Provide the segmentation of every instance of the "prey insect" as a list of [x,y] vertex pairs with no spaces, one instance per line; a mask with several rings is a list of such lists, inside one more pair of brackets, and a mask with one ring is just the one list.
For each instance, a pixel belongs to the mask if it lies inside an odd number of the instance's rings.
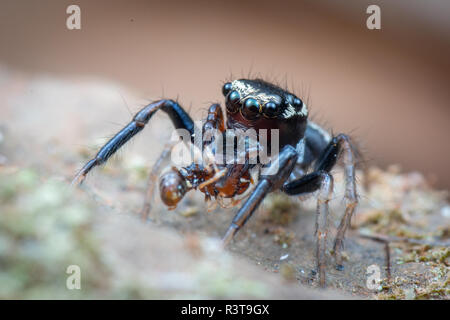
[[[333,250],[337,268],[342,269],[342,252],[345,234],[358,202],[355,179],[355,152],[348,136],[344,134],[333,136],[316,124],[308,119],[308,109],[306,104],[295,95],[275,85],[259,79],[239,79],[224,84],[222,90],[225,99],[226,117],[218,104],[211,105],[201,132],[214,130],[225,136],[229,129],[266,129],[270,131],[276,130],[278,134],[278,152],[271,150],[270,145],[266,149],[271,158],[268,163],[250,163],[248,151],[244,156],[244,161],[219,162],[217,157],[219,152],[217,147],[212,147],[211,140],[203,140],[198,152],[206,156],[205,160],[178,169],[174,167],[160,178],[160,195],[163,202],[170,208],[174,208],[189,190],[197,189],[204,193],[207,199],[234,199],[247,193],[243,203],[231,223],[223,239],[223,244],[227,245],[253,214],[265,197],[271,192],[280,191],[292,196],[304,196],[312,193],[317,194],[316,237],[316,250],[317,268],[320,286],[325,286],[325,266],[328,225],[329,203],[333,190],[333,177],[330,172],[337,162],[338,158],[342,158],[345,177],[345,212],[338,227]],[[188,113],[176,101],[163,99],[149,104],[139,111],[130,122],[101,148],[93,159],[86,163],[74,179],[74,183],[81,183],[85,177],[93,168],[106,162],[117,150],[145,127],[155,113],[160,110],[167,113],[176,129],[185,129],[193,142],[197,128]],[[149,182],[149,190],[154,188],[154,178],[158,170],[153,170]],[[143,213],[149,210],[149,191]]]

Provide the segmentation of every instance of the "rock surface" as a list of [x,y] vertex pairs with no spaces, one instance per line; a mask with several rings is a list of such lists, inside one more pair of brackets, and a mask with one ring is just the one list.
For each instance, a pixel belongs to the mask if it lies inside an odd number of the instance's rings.
[[[201,194],[192,191],[174,211],[166,211],[155,191],[150,221],[144,223],[139,216],[145,190],[147,172],[170,137],[170,122],[162,115],[156,115],[150,126],[106,165],[90,175],[81,189],[71,189],[68,184],[83,162],[91,158],[106,139],[99,139],[114,133],[131,118],[126,105],[133,106],[131,113],[146,103],[133,99],[135,95],[116,85],[92,80],[71,81],[49,77],[33,78],[1,69],[0,106],[0,194],[1,200],[0,231],[0,260],[5,267],[0,270],[1,298],[239,298],[318,299],[338,298],[403,299],[425,298],[448,299],[450,294],[449,271],[450,208],[447,191],[435,191],[420,173],[403,173],[396,165],[385,171],[375,168],[370,169],[367,176],[368,190],[359,184],[360,204],[346,239],[344,271],[336,270],[330,254],[327,266],[327,290],[319,290],[313,270],[315,263],[314,219],[315,197],[304,202],[278,194],[271,195],[239,234],[228,250],[223,251],[218,244],[236,210],[216,208],[209,213]],[[331,205],[329,247],[331,251],[336,226],[343,211],[341,169],[337,168],[335,183],[336,189]],[[80,265],[82,273],[82,290],[66,290],[67,265]],[[380,282],[372,287],[369,282],[373,273],[371,265],[380,270]],[[389,246],[389,271],[386,253]]]

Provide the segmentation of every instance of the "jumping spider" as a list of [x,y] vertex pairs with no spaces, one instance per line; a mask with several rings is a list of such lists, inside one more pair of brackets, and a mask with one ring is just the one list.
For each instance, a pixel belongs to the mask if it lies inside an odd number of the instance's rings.
[[[342,156],[345,172],[345,195],[346,209],[338,228],[333,251],[338,269],[342,269],[342,257],[341,252],[345,234],[358,201],[356,191],[354,150],[347,135],[341,134],[332,136],[316,124],[308,120],[308,109],[304,102],[293,94],[275,85],[259,79],[241,79],[225,83],[222,89],[226,105],[226,122],[221,108],[217,103],[210,106],[201,133],[213,128],[223,134],[230,129],[279,129],[279,152],[272,154],[270,163],[263,165],[259,164],[241,163],[218,163],[211,159],[178,169],[174,168],[162,176],[160,182],[160,194],[163,201],[170,208],[174,208],[187,192],[192,189],[198,189],[205,194],[206,198],[233,199],[249,191],[245,201],[235,216],[223,239],[223,245],[227,244],[250,217],[268,193],[279,190],[289,195],[302,196],[318,191],[316,227],[317,247],[317,267],[320,285],[325,286],[325,257],[327,233],[328,204],[333,190],[333,178],[330,171],[336,163],[338,156]],[[106,162],[118,149],[144,128],[151,118],[159,109],[168,114],[175,128],[188,130],[192,143],[197,128],[191,118],[176,101],[163,99],[149,104],[138,112],[130,123],[120,131],[101,148],[95,157],[86,164],[75,177],[74,182],[81,183],[91,169]],[[203,141],[200,152],[214,155],[217,150],[211,147],[211,141]],[[257,179],[252,179],[251,172],[256,168],[266,171],[258,171]],[[149,210],[148,192],[144,212]],[[149,189],[153,188],[154,182],[152,177],[149,181]]]

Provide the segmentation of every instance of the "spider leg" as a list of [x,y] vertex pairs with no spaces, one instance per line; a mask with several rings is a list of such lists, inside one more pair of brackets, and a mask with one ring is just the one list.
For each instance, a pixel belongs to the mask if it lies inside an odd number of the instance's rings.
[[222,134],[225,131],[224,116],[223,112],[219,104],[212,104],[209,108],[207,117],[202,129],[203,134],[202,147],[202,152],[205,152],[206,162],[208,164],[212,164],[216,172],[219,171],[216,165],[216,161],[214,160],[214,156],[212,152],[208,146],[213,144],[216,137],[214,136],[218,133]]
[[316,159],[320,159],[322,154],[329,144],[332,139],[332,137],[328,132],[318,125],[312,121],[308,121],[307,127],[305,131],[305,141],[306,139],[305,154],[303,158],[304,159],[300,159],[304,167],[310,166]]
[[142,130],[156,112],[161,109],[168,114],[172,122],[177,129],[187,129],[192,138],[194,131],[194,124],[191,118],[182,107],[172,100],[159,100],[148,105],[142,109],[133,117],[132,121],[121,130],[102,147],[98,152],[95,157],[85,164],[75,177],[71,184],[81,184],[86,176],[93,168],[106,162],[117,150],[134,136]]
[[279,188],[288,178],[294,168],[298,155],[295,149],[291,145],[286,145],[279,154],[277,159],[267,167],[267,170],[264,170],[257,185],[249,197],[233,219],[223,239],[223,246],[225,246],[232,240],[234,236],[240,229],[245,224],[268,193]]
[[[144,203],[143,207],[141,211],[141,217],[145,222],[148,218],[151,207],[151,203],[155,186],[162,166],[170,154],[171,151],[174,144],[172,143],[168,143],[155,163],[152,169],[148,178],[147,187]],[[203,132],[207,132],[209,130],[219,129],[222,133],[225,129],[224,124],[224,119],[223,115],[222,110],[218,104],[214,104],[209,107],[208,114],[205,124],[203,126]],[[207,142],[204,138],[204,147]]]
[[355,161],[354,152],[348,136],[343,134],[340,134],[334,137],[324,152],[325,157],[323,159],[318,165],[318,170],[324,170],[329,171],[334,166],[339,153],[342,158],[344,166],[345,186],[345,192],[344,199],[346,207],[345,212],[338,227],[333,249],[336,262],[336,266],[339,271],[343,269],[341,252],[344,247],[344,240],[346,231],[350,225],[352,216],[358,203],[355,173]]
[[[205,122],[203,126],[203,132],[207,132],[209,130],[219,130],[220,132],[224,132],[225,128],[223,112],[219,104],[213,104],[209,107],[208,112],[208,114]],[[210,143],[213,141],[211,141],[204,139],[204,143]]]
[[282,190],[289,195],[302,195],[314,192],[320,189],[317,204],[316,227],[315,233],[317,238],[316,254],[317,262],[317,268],[319,275],[319,280],[320,286],[325,287],[325,273],[326,245],[328,230],[328,218],[329,208],[328,204],[331,199],[333,188],[333,178],[328,172],[321,170],[308,174],[297,180],[288,183],[283,186]]
[[[336,163],[339,155],[342,156],[345,169],[345,195],[346,209],[339,226],[334,244],[334,254],[337,265],[337,269],[342,270],[342,257],[341,252],[346,231],[350,223],[353,213],[358,202],[356,193],[355,170],[354,158],[351,144],[348,135],[340,134],[331,139],[331,140],[316,163],[313,172],[297,180],[288,183],[283,186],[283,191],[291,195],[301,195],[307,193],[313,192],[320,189],[318,204],[318,224],[316,224],[318,238],[317,251],[319,273],[322,267],[321,266],[325,249],[322,245],[321,234],[321,224],[322,220],[327,218],[328,214],[328,202],[331,196],[332,189],[333,185],[331,176],[329,173]],[[325,195],[329,192],[328,199]],[[329,178],[325,178],[326,173]],[[321,205],[321,201],[326,203]],[[330,179],[330,182],[325,181]],[[319,180],[316,179],[321,176]]]

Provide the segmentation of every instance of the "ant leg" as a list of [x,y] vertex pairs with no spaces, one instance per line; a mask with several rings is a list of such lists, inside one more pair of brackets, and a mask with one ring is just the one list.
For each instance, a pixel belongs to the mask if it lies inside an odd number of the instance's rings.
[[325,287],[325,273],[326,245],[328,230],[328,220],[329,206],[328,204],[331,199],[333,188],[333,179],[331,175],[325,171],[316,171],[306,175],[299,179],[288,183],[283,186],[282,190],[289,195],[302,195],[314,192],[320,189],[317,204],[317,209],[315,233],[317,240],[316,252],[317,264],[317,268],[319,275],[319,282],[321,287]]
[[268,193],[279,188],[288,178],[292,171],[296,163],[298,155],[295,149],[291,145],[286,145],[279,154],[277,159],[269,165],[261,176],[258,184],[244,204],[240,209],[233,219],[223,239],[223,246],[225,246],[232,240],[234,236],[248,220]]
[[107,142],[98,152],[94,158],[84,165],[84,166],[78,173],[72,182],[72,185],[77,183],[81,184],[91,169],[104,163],[123,145],[144,128],[154,114],[160,109],[166,112],[169,116],[172,122],[177,129],[184,129],[188,131],[192,138],[194,131],[194,124],[191,118],[182,107],[172,100],[159,100],[148,105],[142,109],[134,116],[132,121]]

